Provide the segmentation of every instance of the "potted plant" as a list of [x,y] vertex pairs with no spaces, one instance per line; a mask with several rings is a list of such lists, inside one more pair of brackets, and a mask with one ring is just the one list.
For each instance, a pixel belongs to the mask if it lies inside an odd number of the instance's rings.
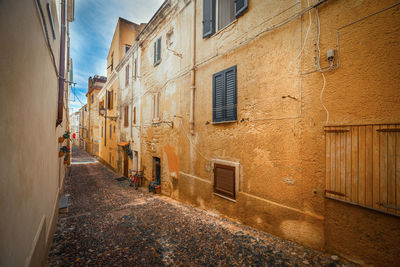
[[66,146],[62,146],[60,149],[59,153],[59,157],[61,157],[65,155],[65,153],[71,152],[70,151],[70,149]]

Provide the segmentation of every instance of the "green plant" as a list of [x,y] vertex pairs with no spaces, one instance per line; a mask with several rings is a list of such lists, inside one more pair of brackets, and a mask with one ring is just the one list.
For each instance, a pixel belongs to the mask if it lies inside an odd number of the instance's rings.
[[71,132],[67,131],[63,134],[63,136],[65,139],[69,139],[70,135],[70,133]]
[[67,146],[64,146],[60,147],[60,149],[61,152],[67,152],[65,153],[69,152],[70,152],[70,151]]

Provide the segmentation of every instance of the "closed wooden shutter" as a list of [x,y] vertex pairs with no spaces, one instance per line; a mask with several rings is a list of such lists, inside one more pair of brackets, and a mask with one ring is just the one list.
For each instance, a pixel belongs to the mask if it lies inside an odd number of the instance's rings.
[[233,121],[237,119],[237,81],[236,66],[232,67],[217,73],[213,75],[213,122]]
[[243,14],[246,10],[248,7],[248,0],[235,0],[235,17],[237,18]]
[[215,33],[215,17],[216,1],[214,0],[203,0],[203,38],[209,37],[210,36]]
[[153,50],[155,51],[153,51],[154,55],[154,60],[153,64],[156,65],[157,61],[157,42],[154,42]]
[[236,66],[235,66],[225,71],[225,93],[226,97],[225,102],[225,120],[230,121],[236,120],[237,118],[237,111],[236,107],[237,103],[236,73]]
[[400,124],[382,124],[380,125],[329,126],[325,128],[326,140],[326,196],[389,213],[400,215]]
[[214,192],[228,197],[230,198],[235,199],[235,167],[218,164],[214,164]]
[[110,109],[113,109],[113,91],[108,92],[110,93]]
[[224,84],[224,73],[222,72],[218,72],[220,73],[215,74],[213,78],[213,121],[216,122],[224,121],[224,108],[225,98],[224,93],[225,95]]
[[125,112],[124,117],[124,125],[125,127],[129,126],[129,119],[128,121],[129,117],[129,108],[130,107],[126,106],[124,108],[124,114]]
[[161,36],[157,41],[157,62],[159,63],[161,59]]
[[125,80],[125,86],[128,86],[129,84],[129,65],[127,65],[126,67],[125,74],[126,74],[125,77],[126,75]]

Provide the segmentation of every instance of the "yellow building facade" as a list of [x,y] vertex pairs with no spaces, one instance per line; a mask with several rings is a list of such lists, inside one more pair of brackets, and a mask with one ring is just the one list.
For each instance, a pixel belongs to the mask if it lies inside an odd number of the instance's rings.
[[99,126],[99,103],[98,94],[101,89],[104,85],[107,79],[104,76],[94,75],[94,77],[89,77],[88,82],[88,91],[86,95],[87,97],[87,111],[88,117],[87,122],[88,140],[86,148],[87,152],[95,156],[99,156],[100,142],[101,144],[100,136],[101,132]]
[[358,263],[391,266],[396,263],[400,247],[399,214],[400,196],[397,147],[400,137],[398,133],[400,112],[399,37],[400,5],[394,1],[236,1],[172,1],[165,2],[136,39],[140,50],[140,84],[141,118],[140,125],[142,169],[147,182],[159,179],[162,194],[192,205],[212,211],[273,234],[314,248],[341,255]]
[[107,82],[103,87],[99,94],[99,99],[100,105],[103,109],[103,113],[99,123],[102,134],[101,133],[100,157],[102,161],[115,170],[121,170],[121,160],[119,159],[120,153],[118,145],[119,141],[118,123],[118,119],[121,115],[119,112],[119,106],[118,98],[120,85],[119,84],[118,70],[117,68],[122,59],[134,42],[138,34],[144,25],[139,25],[119,17],[116,27],[107,58]]

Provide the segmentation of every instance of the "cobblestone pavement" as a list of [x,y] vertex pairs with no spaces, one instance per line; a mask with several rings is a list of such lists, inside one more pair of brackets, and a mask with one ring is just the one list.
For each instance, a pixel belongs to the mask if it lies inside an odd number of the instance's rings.
[[[340,258],[309,249],[299,245],[220,217],[214,214],[185,205],[165,197],[146,192],[144,188],[137,190],[129,186],[127,181],[118,181],[119,176],[91,158],[86,152],[73,147],[73,164],[65,183],[64,193],[70,195],[67,214],[60,214],[49,258],[49,266],[305,266],[309,265],[326,266],[353,265]],[[85,164],[77,164],[81,161]]]

